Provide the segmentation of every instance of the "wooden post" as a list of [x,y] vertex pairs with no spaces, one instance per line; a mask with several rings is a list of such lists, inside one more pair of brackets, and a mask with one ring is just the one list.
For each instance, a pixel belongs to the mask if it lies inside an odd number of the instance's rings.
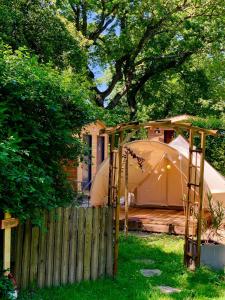
[[198,212],[197,229],[197,255],[196,266],[199,267],[200,265],[201,245],[201,240],[202,224],[202,220],[203,204],[204,194],[203,190],[204,186],[204,170],[205,150],[205,146],[206,136],[204,132],[201,132],[201,149],[202,151],[200,161],[200,166],[199,185],[199,208]]
[[[3,248],[4,246],[3,253],[3,270],[5,270],[5,274],[6,276],[10,273],[11,255],[11,229],[10,227],[6,227],[4,230],[4,243]],[[9,213],[5,213],[4,215],[4,219],[6,220],[11,218],[11,216]]]
[[[184,255],[184,263],[187,267],[188,265],[188,259],[187,255],[188,249],[189,231],[190,211],[191,193],[191,187],[189,184],[188,187],[187,200],[186,207],[185,226],[185,236]],[[192,129],[190,129],[189,134],[189,152],[188,171],[188,183],[190,183],[192,179],[191,177],[192,173],[192,162],[193,152],[194,134]]]
[[118,169],[117,166],[118,150],[113,150],[113,166],[112,170],[113,168],[112,177],[112,192],[111,190],[112,196],[111,194],[112,200],[112,205],[113,207],[116,201],[117,189],[117,183],[116,183],[118,179],[118,173],[117,175],[118,171],[117,173]]
[[128,233],[128,163],[129,155],[127,152],[126,156],[125,167],[125,219],[124,228],[125,234],[127,237]]
[[115,142],[115,134],[112,134],[110,138],[110,149],[109,166],[109,176],[108,193],[108,206],[112,206],[113,198],[113,193],[112,189],[113,185],[113,175],[114,169],[113,171],[114,157],[114,151],[113,153]]
[[122,144],[123,138],[123,132],[121,131],[119,135],[119,141],[118,160],[118,168],[117,187],[116,203],[115,220],[115,235],[114,252],[114,256],[113,275],[115,276],[117,272],[118,266],[118,256],[119,236],[119,227],[120,205],[121,187],[122,167],[122,154],[123,148]]

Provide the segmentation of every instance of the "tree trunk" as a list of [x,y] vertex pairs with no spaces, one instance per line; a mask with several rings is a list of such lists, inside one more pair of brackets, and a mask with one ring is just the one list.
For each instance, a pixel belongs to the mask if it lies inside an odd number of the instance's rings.
[[136,120],[137,105],[136,98],[136,92],[135,94],[132,90],[127,93],[127,102],[130,109],[130,120],[132,121]]

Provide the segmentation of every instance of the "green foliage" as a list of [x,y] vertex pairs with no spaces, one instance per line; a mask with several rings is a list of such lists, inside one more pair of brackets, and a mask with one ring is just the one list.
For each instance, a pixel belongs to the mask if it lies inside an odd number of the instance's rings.
[[[134,119],[138,105],[147,100],[151,102],[152,98],[143,97],[141,91],[150,85],[149,90],[153,81],[160,86],[161,80],[165,81],[163,74],[167,73],[166,83],[162,87],[161,94],[165,90],[165,86],[171,90],[171,99],[166,98],[167,113],[171,103],[173,85],[170,85],[168,75],[174,79],[182,66],[187,63],[186,70],[179,74],[181,78],[177,78],[182,86],[179,94],[180,108],[191,110],[195,109],[194,104],[201,98],[208,98],[209,88],[207,77],[201,67],[195,69],[196,57],[201,61],[209,57],[214,57],[215,53],[222,54],[224,34],[224,5],[222,0],[210,1],[201,1],[201,5],[194,1],[168,1],[131,1],[127,0],[121,1],[77,1],[73,0],[56,2],[63,11],[63,15],[71,25],[71,22],[82,38],[82,43],[87,49],[89,77],[93,83],[96,94],[96,103],[100,106],[110,109],[126,102]],[[162,102],[159,95],[158,102],[154,101],[154,108],[158,108]],[[102,76],[94,76],[96,67],[101,70]],[[105,83],[103,91],[99,86],[98,82]],[[188,94],[187,102],[184,106],[184,94]],[[151,95],[157,94],[158,89],[154,88]],[[188,64],[192,60],[191,66]]]
[[[200,2],[176,0],[167,1],[163,0],[156,1],[150,0],[145,1],[115,0],[111,1],[75,0],[35,0],[31,1],[17,0],[0,0],[0,37],[15,49],[19,46],[26,46],[37,54],[41,60],[45,62],[52,61],[55,66],[62,68],[69,66],[87,76],[94,94],[92,96],[98,106],[109,109],[115,116],[114,108],[118,105],[125,115],[129,112],[132,118],[136,117],[138,106],[147,105],[147,109],[156,111],[155,116],[171,113],[169,109],[172,101],[172,108],[174,113],[186,110],[187,113],[192,113],[201,100],[206,112],[209,103],[218,102],[223,90],[219,85],[221,81],[216,72],[206,73],[204,69],[204,63],[212,65],[214,69],[221,70],[220,57],[223,53],[224,31],[224,1],[220,0],[210,1],[204,0]],[[96,76],[96,70],[100,70],[101,74]],[[216,64],[209,62],[210,58]],[[185,64],[186,68],[180,69]]]
[[57,66],[61,68],[69,66],[73,67],[76,71],[80,71],[84,62],[86,62],[86,57],[79,44],[78,40],[74,37],[73,33],[69,31],[63,21],[60,17],[60,13],[53,1],[52,2],[35,0],[33,1],[14,0],[10,1],[6,0],[0,0],[0,38],[7,44],[11,45],[14,49],[18,49],[18,47],[25,46],[30,49],[39,56],[39,59],[44,62],[52,62]]
[[82,150],[82,146],[78,136],[80,130],[83,125],[92,121],[94,117],[91,104],[87,100],[89,96],[87,84],[79,77],[68,70],[60,73],[49,65],[42,65],[38,63],[37,57],[31,55],[24,49],[19,49],[14,52],[8,47],[0,45],[0,149],[0,195],[1,209],[10,212],[21,219],[32,217],[33,222],[38,222],[40,209],[48,209],[71,201],[73,194],[64,174],[62,166],[68,159],[76,159]]
[[139,120],[144,113],[147,119],[158,119],[181,114],[189,114],[194,116],[209,117],[209,116],[218,118],[223,116],[225,112],[224,90],[224,86],[225,75],[223,66],[225,63],[225,58],[223,53],[222,53],[204,58],[200,56],[195,56],[181,67],[176,73],[169,71],[157,76],[147,83],[141,91],[138,99],[139,103],[137,117]]
[[203,119],[199,118],[197,119],[193,119],[190,121],[194,124],[193,125],[209,129],[213,129],[218,130],[218,132],[217,136],[208,136],[206,142],[206,158],[221,174],[225,175],[225,120],[222,118],[207,118]]
[[2,265],[1,263],[0,274],[0,299],[12,299],[9,296],[11,291],[12,293],[14,290],[14,288],[12,282],[9,278],[7,278],[9,277],[4,275],[4,271],[2,271]]
[[220,232],[223,228],[224,221],[225,217],[225,211],[223,205],[223,203],[219,201],[215,202],[212,197],[211,193],[208,193],[207,196],[208,200],[208,204],[210,215],[210,225],[208,226],[204,226],[203,229],[207,235],[207,241],[214,240],[216,239],[214,238],[222,238],[222,236]]

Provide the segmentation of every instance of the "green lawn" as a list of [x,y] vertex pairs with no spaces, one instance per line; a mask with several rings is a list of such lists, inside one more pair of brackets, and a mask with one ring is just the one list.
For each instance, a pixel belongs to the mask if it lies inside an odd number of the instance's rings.
[[[78,284],[56,288],[37,290],[30,292],[26,292],[19,298],[25,300],[62,300],[66,299],[75,300],[123,300],[127,299],[132,300],[144,300],[153,299],[157,300],[178,299],[225,299],[225,282],[223,274],[214,272],[206,268],[202,268],[195,272],[187,271],[182,264],[183,240],[181,237],[153,234],[148,237],[142,237],[130,236],[126,239],[123,235],[120,239],[119,266],[119,271],[116,280],[104,279],[93,282],[83,282]],[[160,293],[156,286],[159,285],[168,285],[174,287],[181,288],[182,292],[178,294],[166,295]],[[140,268],[159,268],[163,273],[159,276],[148,278],[143,277],[140,273]],[[135,258],[150,258],[156,262],[150,265],[135,262]]]

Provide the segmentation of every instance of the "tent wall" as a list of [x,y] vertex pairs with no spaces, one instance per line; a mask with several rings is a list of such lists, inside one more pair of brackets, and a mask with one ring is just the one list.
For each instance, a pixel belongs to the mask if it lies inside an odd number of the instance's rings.
[[[144,158],[143,168],[140,169],[135,158],[129,157],[128,171],[129,175],[128,182],[128,189],[130,193],[134,193],[136,197],[136,205],[168,206],[183,207],[183,202],[184,194],[187,194],[187,183],[189,146],[186,140],[180,136],[168,145],[153,141],[135,141],[125,145],[137,155]],[[212,193],[213,199],[221,201],[225,208],[225,179],[211,166],[205,161],[204,188],[204,207],[207,208],[207,194],[209,190]],[[91,204],[95,206],[107,204],[108,190],[108,186],[109,160],[107,159],[101,165],[92,185],[91,194]],[[121,196],[124,196],[124,172],[122,172],[121,192]],[[199,169],[196,173],[196,181],[193,176],[191,182],[198,182],[199,180]],[[194,197],[194,193],[192,190],[192,199],[197,201],[198,194]],[[196,164],[196,160],[194,157],[193,164]],[[197,163],[199,166],[199,159],[197,156]],[[168,164],[171,167],[167,168]]]
[[[183,196],[187,189],[185,186],[185,179],[176,167],[168,159],[164,158],[153,172],[137,187],[135,195],[136,197],[136,206],[162,206],[183,207]],[[169,166],[169,169],[166,167]]]
[[[167,176],[166,172],[162,173],[163,174],[157,173],[156,175],[153,171],[141,184],[137,187],[135,195],[136,197],[136,205],[151,205],[166,206],[167,204],[166,186]],[[157,165],[158,169],[164,168],[165,164],[164,160]]]

